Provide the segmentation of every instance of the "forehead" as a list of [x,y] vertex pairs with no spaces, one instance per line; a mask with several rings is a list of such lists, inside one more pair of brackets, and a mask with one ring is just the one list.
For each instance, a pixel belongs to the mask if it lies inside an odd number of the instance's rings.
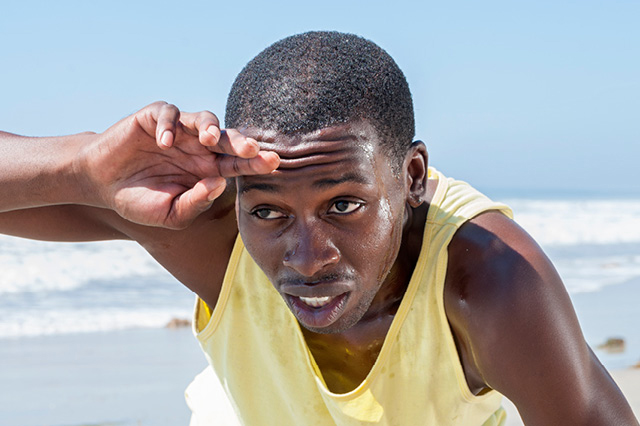
[[238,192],[240,195],[257,186],[260,190],[268,187],[256,183],[301,181],[307,179],[317,179],[322,187],[322,182],[336,184],[340,181],[351,181],[366,184],[374,184],[380,180],[380,173],[390,169],[389,160],[379,149],[379,141],[377,133],[371,125],[366,122],[358,122],[339,125],[300,135],[283,135],[273,131],[265,131],[258,129],[245,129],[243,133],[257,140],[262,150],[276,152],[281,158],[280,166],[276,171],[268,175],[238,177]]

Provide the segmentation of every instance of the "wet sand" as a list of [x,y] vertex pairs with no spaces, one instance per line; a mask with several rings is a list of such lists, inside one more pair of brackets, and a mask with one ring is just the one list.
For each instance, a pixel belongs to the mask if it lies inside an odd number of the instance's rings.
[[189,328],[176,329],[149,329],[0,340],[0,424],[18,426],[55,426],[104,425],[130,426],[153,425],[189,425],[190,412],[184,400],[184,390],[195,375],[205,367],[207,363]]

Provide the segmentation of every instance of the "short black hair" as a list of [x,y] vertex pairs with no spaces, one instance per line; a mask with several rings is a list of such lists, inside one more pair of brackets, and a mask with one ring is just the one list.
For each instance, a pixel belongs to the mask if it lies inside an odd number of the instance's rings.
[[248,63],[236,78],[228,98],[225,119],[228,128],[252,127],[287,134],[306,133],[354,120],[363,119],[373,125],[381,139],[381,146],[391,159],[397,159],[400,163],[411,145],[415,132],[415,125],[412,98],[405,76],[390,55],[374,43],[356,35],[336,32],[309,32],[285,38],[269,46]]

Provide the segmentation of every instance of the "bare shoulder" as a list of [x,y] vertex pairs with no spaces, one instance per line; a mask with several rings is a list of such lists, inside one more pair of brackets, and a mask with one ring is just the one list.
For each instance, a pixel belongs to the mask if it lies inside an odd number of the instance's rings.
[[514,401],[527,424],[637,424],[625,400],[613,381],[586,344],[569,297],[557,272],[543,251],[527,233],[510,219],[498,212],[487,212],[471,220],[459,229],[449,246],[449,261],[444,295],[446,312],[454,334],[469,386],[474,391],[481,391],[485,388],[496,389]]
[[469,303],[475,308],[495,313],[515,309],[514,303],[518,304],[518,312],[522,314],[521,308],[527,308],[527,303],[521,307],[520,302],[531,302],[534,298],[554,296],[549,302],[558,303],[557,292],[566,297],[566,292],[555,269],[543,251],[531,237],[513,221],[499,212],[487,212],[462,225],[453,238],[449,246],[449,260],[445,295],[449,308],[463,315],[464,310],[458,312],[458,308]]

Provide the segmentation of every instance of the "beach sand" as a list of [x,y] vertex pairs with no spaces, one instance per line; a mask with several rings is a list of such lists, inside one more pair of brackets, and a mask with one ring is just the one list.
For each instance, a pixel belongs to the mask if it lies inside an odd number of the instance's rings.
[[[189,383],[207,364],[189,328],[175,329],[149,329],[0,340],[0,424],[18,426],[141,426],[188,425],[190,413],[184,399],[184,391]],[[640,415],[640,369],[623,369],[612,373],[635,410],[636,415]],[[505,405],[509,415],[507,426],[522,425],[515,408],[507,401]],[[221,406],[218,425],[234,425],[234,419]],[[219,386],[213,391],[220,400],[225,397]]]
[[147,329],[0,340],[0,425],[25,426],[70,426],[89,425],[140,426],[189,425],[190,412],[184,400],[184,391],[190,381],[208,364],[189,328],[175,329]]

